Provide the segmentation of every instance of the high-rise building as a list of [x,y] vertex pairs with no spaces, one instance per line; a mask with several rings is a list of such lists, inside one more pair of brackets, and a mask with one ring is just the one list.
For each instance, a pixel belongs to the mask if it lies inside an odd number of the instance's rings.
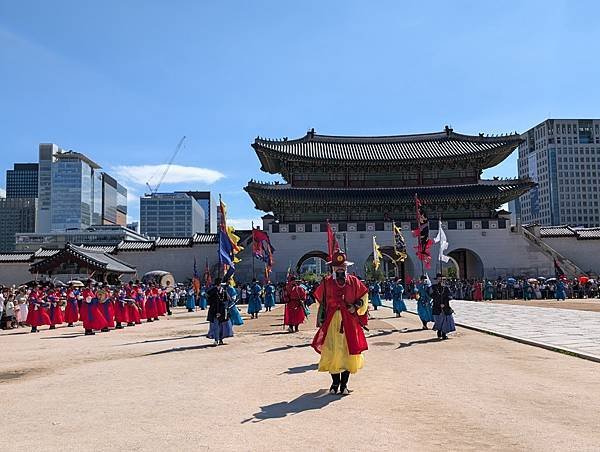
[[[217,204],[210,191],[186,191],[185,193],[194,198],[200,205],[204,211],[205,221],[205,232],[210,233],[216,233],[218,221],[217,216]],[[179,191],[174,193],[180,193]]]
[[0,251],[11,251],[15,250],[15,238],[17,233],[22,233],[33,232],[35,228],[36,208],[37,201],[36,198],[16,198],[0,198]]
[[204,211],[196,199],[184,192],[177,192],[175,193],[153,193],[140,198],[140,233],[152,237],[189,237],[196,233],[205,233],[205,220]]
[[93,225],[108,224],[126,225],[126,209],[127,190],[114,179],[102,172],[100,166],[83,154],[72,151],[65,151],[54,144],[40,144],[39,148],[38,205],[38,212],[36,224],[36,232],[40,233],[70,229],[83,229]]
[[127,221],[127,190],[113,178],[109,175],[103,172],[102,177],[102,224],[109,224],[126,226]]
[[14,163],[12,171],[10,168],[6,173],[6,198],[38,198],[38,163]]
[[528,177],[539,185],[520,197],[520,214],[522,223],[531,223],[536,222],[542,225],[559,225],[566,224],[589,227],[600,226],[599,192],[600,188],[600,119],[547,119],[524,133],[522,137],[525,141],[518,147],[518,177]]

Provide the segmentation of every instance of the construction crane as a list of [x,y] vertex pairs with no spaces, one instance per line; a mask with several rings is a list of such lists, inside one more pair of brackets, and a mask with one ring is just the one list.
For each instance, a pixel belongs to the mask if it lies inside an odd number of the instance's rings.
[[187,136],[183,136],[178,143],[172,155],[167,163],[159,180],[157,184],[153,188],[150,184],[150,181],[156,176],[156,172],[146,183],[146,187],[147,186],[151,194],[156,194],[166,176],[175,158],[179,152]]

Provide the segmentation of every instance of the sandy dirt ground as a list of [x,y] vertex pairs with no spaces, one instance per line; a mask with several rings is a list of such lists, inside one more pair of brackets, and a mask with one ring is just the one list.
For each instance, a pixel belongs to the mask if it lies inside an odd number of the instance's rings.
[[600,312],[600,299],[597,298],[593,299],[568,299],[564,301],[548,300],[533,300],[529,301],[519,300],[495,300],[491,302],[493,303],[508,304],[513,305],[537,307],[549,307],[562,309],[566,309],[587,311]]
[[65,451],[166,450],[187,451],[210,450],[262,451],[319,450],[395,450],[525,450],[529,451],[600,450],[600,368],[599,364],[462,329],[446,341],[439,342],[431,331],[421,331],[415,315],[393,318],[390,309],[378,309],[370,326],[365,369],[350,378],[351,395],[343,397],[327,395],[331,377],[316,371],[318,356],[308,345],[314,333],[314,318],[296,334],[288,334],[281,329],[282,307],[247,323],[224,346],[215,348],[204,336],[207,329],[204,313],[188,313],[178,309],[175,315],[159,322],[84,338],[80,328],[61,328],[36,334],[1,334],[0,397],[3,419],[0,425],[1,450],[56,450]]

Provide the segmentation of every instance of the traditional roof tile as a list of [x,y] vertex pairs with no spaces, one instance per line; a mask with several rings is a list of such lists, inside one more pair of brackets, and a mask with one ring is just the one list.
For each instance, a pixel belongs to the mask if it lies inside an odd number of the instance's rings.
[[193,243],[196,244],[201,244],[218,243],[218,235],[216,234],[204,233],[196,233],[192,238]]
[[540,227],[540,236],[548,238],[553,237],[568,237],[570,236],[575,237],[576,233],[570,226],[566,225],[559,226],[548,226]]
[[192,238],[186,237],[165,237],[163,238],[158,238],[156,241],[156,247],[188,247],[192,245]]
[[16,252],[12,253],[0,253],[0,262],[5,263],[10,263],[27,262],[31,261],[33,257],[33,253],[29,252],[25,253],[21,252]]
[[52,256],[60,252],[60,249],[49,249],[39,248],[34,254],[34,258],[44,258]]
[[117,251],[149,251],[154,249],[155,245],[155,241],[122,241],[117,247]]
[[427,203],[453,201],[459,200],[466,201],[495,200],[500,205],[521,195],[536,184],[528,180],[504,180],[482,181],[478,184],[443,186],[381,188],[306,188],[293,187],[288,184],[267,184],[252,182],[245,188],[255,203],[257,208],[266,211],[274,211],[274,205],[278,203],[344,205],[370,205],[374,203],[395,205],[414,204],[414,196],[416,192],[420,199]]
[[55,268],[63,262],[71,260],[77,261],[88,266],[90,268],[109,272],[125,274],[131,274],[136,272],[135,268],[116,258],[104,252],[98,251],[94,251],[70,244],[67,244],[64,248],[54,255],[37,262],[30,265],[30,273],[44,273]]
[[388,162],[401,163],[410,163],[444,159],[460,160],[470,158],[478,158],[482,169],[494,166],[506,158],[524,140],[517,134],[490,137],[459,134],[447,127],[445,131],[437,133],[389,136],[360,137],[319,135],[311,131],[301,138],[292,140],[277,140],[257,138],[252,145],[262,163],[262,170],[273,174],[282,172],[285,168],[285,161],[317,161],[321,164],[328,160],[341,164],[347,162],[351,164],[380,164]]
[[600,228],[596,227],[594,228],[579,228],[575,230],[577,235],[577,239],[580,240],[589,240],[600,239]]

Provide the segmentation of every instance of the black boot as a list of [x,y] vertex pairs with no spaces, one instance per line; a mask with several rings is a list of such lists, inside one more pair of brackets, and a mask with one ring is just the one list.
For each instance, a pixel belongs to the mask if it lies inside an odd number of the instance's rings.
[[117,322],[115,328],[116,329],[122,329],[124,328],[121,323],[122,322]]
[[73,323],[68,323],[67,327],[68,326],[69,327],[73,327],[74,326]]
[[103,328],[99,331],[104,332],[109,332],[109,328],[107,327]]
[[37,327],[32,327],[31,329],[31,333],[36,333],[38,332]]
[[337,394],[340,383],[340,380],[341,376],[338,372],[338,374],[331,374],[332,380],[332,385],[331,385],[329,390],[330,394]]
[[128,322],[127,325],[129,327],[135,326],[135,323],[133,322]]
[[52,330],[56,329],[56,326],[54,325],[50,325],[49,329]]
[[85,335],[94,335],[96,334],[92,331],[94,330],[88,329],[90,330],[86,329],[85,331]]
[[341,375],[341,379],[340,394],[344,395],[348,395],[350,393],[347,387],[350,374],[350,372],[346,370],[346,371],[342,372]]

